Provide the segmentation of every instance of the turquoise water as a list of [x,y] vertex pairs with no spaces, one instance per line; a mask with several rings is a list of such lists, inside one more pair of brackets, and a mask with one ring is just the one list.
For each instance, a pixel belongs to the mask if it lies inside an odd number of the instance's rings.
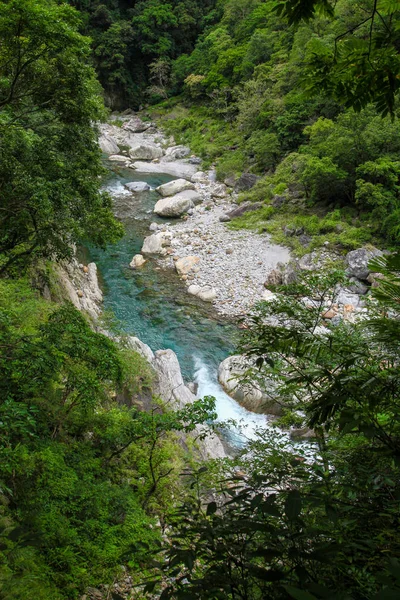
[[113,197],[115,215],[124,223],[126,232],[122,240],[105,251],[90,249],[90,259],[97,263],[104,294],[104,308],[113,313],[126,333],[137,336],[154,350],[170,348],[177,354],[184,378],[188,380],[193,380],[199,359],[214,372],[219,363],[234,350],[237,328],[217,315],[212,306],[204,303],[187,294],[186,287],[179,279],[174,270],[159,270],[154,260],[149,260],[143,268],[135,271],[128,267],[133,256],[140,252],[144,237],[150,234],[149,226],[152,221],[163,222],[151,212],[159,196],[153,191],[132,195],[126,191],[123,184],[129,181],[145,181],[153,188],[174,178],[167,175],[153,174],[140,174],[127,169],[111,173],[105,185]]

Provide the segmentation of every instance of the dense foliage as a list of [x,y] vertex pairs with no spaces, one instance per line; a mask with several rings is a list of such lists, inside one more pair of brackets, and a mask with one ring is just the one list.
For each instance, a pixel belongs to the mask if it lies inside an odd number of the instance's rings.
[[[166,554],[169,560],[166,570],[176,578],[160,598],[237,598],[254,600],[264,598],[305,600],[328,599],[374,600],[398,597],[400,590],[400,543],[399,526],[400,504],[399,471],[400,436],[399,389],[400,382],[399,355],[400,255],[376,264],[386,276],[375,297],[376,316],[367,320],[321,329],[321,307],[337,274],[308,276],[307,282],[294,285],[275,301],[262,303],[252,316],[244,341],[244,349],[249,356],[256,356],[258,367],[250,376],[259,381],[274,379],[279,386],[273,390],[275,399],[304,411],[306,422],[317,430],[317,443],[313,448],[299,447],[297,453],[275,434],[262,432],[237,461],[241,468],[217,484],[215,501],[205,503],[202,494],[194,494],[176,515],[176,530]],[[201,490],[201,475],[194,473],[195,491]],[[304,302],[305,296],[314,299],[314,306]]]

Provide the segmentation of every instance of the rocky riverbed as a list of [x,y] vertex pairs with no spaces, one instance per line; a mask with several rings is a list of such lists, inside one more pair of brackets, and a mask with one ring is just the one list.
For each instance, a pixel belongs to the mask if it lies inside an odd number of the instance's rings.
[[[105,152],[115,152],[118,147],[125,148],[125,155],[111,153],[110,160],[139,172],[161,172],[170,174],[189,184],[189,189],[181,184],[164,197],[160,192],[160,201],[155,208],[158,215],[165,216],[165,223],[154,223],[141,252],[148,258],[153,258],[164,268],[174,268],[185,262],[185,268],[176,272],[187,285],[188,292],[208,302],[212,302],[219,313],[231,317],[245,315],[253,304],[263,299],[265,292],[264,283],[268,274],[280,264],[289,262],[289,249],[271,243],[268,234],[256,235],[252,232],[230,230],[227,226],[228,214],[241,209],[237,204],[237,195],[233,189],[215,181],[215,172],[211,170],[207,172],[198,171],[199,158],[190,155],[190,148],[174,145],[174,140],[166,137],[152,125],[143,131],[144,124],[136,117],[127,120],[121,127],[111,124],[101,125],[100,145]],[[142,262],[138,256],[131,264],[136,269]],[[249,177],[245,184],[250,185],[255,182]],[[147,162],[135,159],[147,157]]]

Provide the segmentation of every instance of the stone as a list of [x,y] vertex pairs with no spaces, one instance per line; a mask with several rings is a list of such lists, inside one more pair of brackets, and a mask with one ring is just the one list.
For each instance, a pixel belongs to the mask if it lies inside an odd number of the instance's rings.
[[231,248],[227,248],[225,252],[226,252],[227,255],[229,255],[233,254],[233,249]]
[[155,356],[150,347],[138,338],[133,336],[127,336],[127,342],[129,347],[138,353],[142,356],[150,363],[154,360]]
[[248,212],[255,211],[261,208],[264,205],[260,202],[253,203],[249,202],[245,202],[233,210],[228,213],[228,216],[230,219],[239,217]]
[[142,192],[151,190],[151,189],[150,185],[146,182],[130,182],[125,184],[125,188],[132,192]]
[[110,136],[106,134],[101,134],[98,141],[100,148],[102,152],[108,155],[118,155],[119,151],[119,149],[118,145],[114,139]]
[[152,125],[152,124],[148,122],[146,123],[142,121],[139,117],[135,116],[134,116],[122,125],[122,129],[126,130],[133,133],[141,133],[149,129]]
[[231,221],[231,217],[226,214],[223,215],[219,217],[219,221],[222,223],[229,222]]
[[132,159],[137,160],[146,160],[151,161],[160,157],[163,156],[163,150],[159,147],[152,143],[148,142],[140,142],[133,145],[129,150],[129,154]]
[[273,269],[267,276],[266,280],[264,283],[264,287],[268,288],[270,285],[274,286],[281,285],[283,281],[282,272],[276,269]]
[[370,289],[368,285],[364,284],[363,282],[358,279],[354,277],[350,277],[349,282],[350,283],[346,284],[346,288],[351,292],[360,295],[365,295],[369,290]]
[[165,232],[159,232],[146,237],[141,250],[142,254],[165,254],[165,249],[164,251],[165,246],[170,245],[171,241],[172,234]]
[[337,314],[337,313],[335,310],[329,309],[321,314],[322,318],[327,319],[329,320],[334,318]]
[[227,195],[227,187],[223,184],[217,184],[211,191],[211,195],[212,197],[221,198],[225,198]]
[[129,158],[125,156],[116,154],[117,155],[110,155],[108,158],[109,161],[120,163],[124,163],[125,164],[129,162]]
[[350,276],[356,277],[357,279],[366,280],[371,272],[368,264],[373,258],[384,255],[381,251],[372,247],[370,248],[362,248],[349,252],[346,256],[345,260],[347,264],[346,273]]
[[155,189],[161,196],[165,197],[169,197],[181,192],[188,190],[194,190],[195,188],[194,184],[186,179],[180,178],[167,183],[160,186]]
[[341,289],[334,300],[339,304],[346,305],[351,305],[355,307],[359,306],[360,300],[359,295],[357,294],[352,293],[344,289]]
[[219,382],[227,393],[242,405],[249,410],[257,413],[278,415],[282,414],[283,405],[277,403],[275,395],[276,385],[272,380],[266,380],[265,383],[268,390],[262,391],[256,382],[243,381],[249,369],[254,366],[254,362],[241,355],[234,355],[224,360],[219,366],[218,373]]
[[202,159],[198,157],[193,156],[189,158],[188,161],[190,164],[197,165],[201,164],[202,160]]
[[169,147],[166,151],[164,160],[167,161],[173,161],[182,159],[190,155],[190,148],[186,146],[180,145],[176,145],[178,146]]
[[277,296],[271,291],[267,289],[263,291],[262,296],[263,300],[268,302],[271,301],[275,300]]
[[228,187],[232,188],[235,186],[236,180],[237,180],[235,176],[230,176],[226,178],[225,177],[224,184]]
[[149,227],[149,230],[152,231],[157,231],[159,229],[159,225],[157,223],[153,222],[152,222]]
[[189,286],[187,290],[189,294],[194,295],[192,296],[197,296],[201,290],[201,287],[193,284]]
[[205,172],[197,172],[191,177],[191,181],[194,183],[206,183],[208,182],[208,178]]
[[214,301],[216,297],[216,293],[215,289],[209,286],[204,286],[206,287],[201,288],[200,292],[196,295],[201,300],[205,302],[212,302]]
[[285,204],[287,200],[286,196],[278,195],[274,195],[272,199],[271,204],[274,208],[280,208]]
[[202,199],[199,193],[193,190],[187,190],[170,197],[160,199],[156,204],[154,208],[154,213],[164,217],[179,217],[185,213],[196,204],[200,203]]
[[181,276],[187,275],[200,261],[200,257],[196,256],[187,256],[177,260],[175,263],[175,267],[178,274]]
[[255,185],[260,178],[259,176],[249,173],[243,173],[240,177],[234,184],[234,188],[236,192],[241,192],[249,190]]
[[134,256],[129,266],[133,269],[137,269],[143,267],[146,262],[147,262],[141,254],[138,254]]

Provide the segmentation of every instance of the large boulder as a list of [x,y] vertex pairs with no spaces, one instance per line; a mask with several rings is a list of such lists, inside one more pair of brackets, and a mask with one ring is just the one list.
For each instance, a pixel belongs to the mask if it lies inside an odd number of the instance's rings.
[[240,178],[234,183],[234,188],[236,192],[241,192],[246,191],[252,188],[257,182],[260,178],[259,176],[249,173],[245,173],[240,176]]
[[194,190],[187,190],[174,195],[175,196],[160,199],[156,204],[154,208],[154,213],[164,217],[179,217],[185,213],[196,204],[200,203],[202,200],[201,196]]
[[144,254],[166,254],[165,246],[169,246],[171,243],[171,239],[172,235],[167,232],[160,232],[151,235],[145,238],[142,248],[141,253]]
[[148,142],[140,142],[133,145],[129,150],[130,157],[135,160],[146,160],[150,161],[159,158],[163,156],[163,150],[159,147],[152,143]]
[[117,155],[119,152],[119,148],[117,144],[114,139],[110,136],[105,134],[101,134],[103,135],[100,135],[98,143],[102,152],[109,155]]
[[182,159],[190,155],[190,148],[187,147],[182,145],[176,145],[178,146],[169,147],[166,151],[164,160],[168,162],[169,161],[173,161]]
[[146,182],[130,182],[126,184],[125,183],[125,188],[134,193],[142,192],[151,190],[151,189],[150,185]]
[[197,256],[187,256],[177,260],[175,263],[175,267],[178,274],[181,276],[187,275],[200,261],[200,258]]
[[133,269],[139,269],[144,266],[145,263],[147,262],[141,254],[136,254],[132,259],[129,266]]
[[347,267],[346,272],[349,275],[361,280],[367,280],[368,277],[371,271],[368,265],[371,260],[375,257],[380,256],[383,254],[380,250],[370,247],[372,248],[362,248],[349,252],[346,256]]
[[262,391],[256,382],[243,381],[248,371],[254,366],[252,362],[244,356],[238,355],[234,355],[224,360],[220,365],[218,371],[218,378],[220,383],[227,393],[247,409],[253,412],[265,414],[282,415],[282,405],[277,403],[275,394],[276,384],[271,380],[267,381],[268,390]]
[[177,194],[184,191],[189,190],[194,190],[195,188],[194,184],[191,182],[181,178],[182,179],[177,179],[162,185],[156,188],[156,190],[161,196],[165,197],[169,197]]
[[134,116],[122,125],[122,129],[126,130],[133,133],[141,133],[145,131],[150,128],[152,124],[147,122],[147,123],[143,122],[139,117],[135,116]]

